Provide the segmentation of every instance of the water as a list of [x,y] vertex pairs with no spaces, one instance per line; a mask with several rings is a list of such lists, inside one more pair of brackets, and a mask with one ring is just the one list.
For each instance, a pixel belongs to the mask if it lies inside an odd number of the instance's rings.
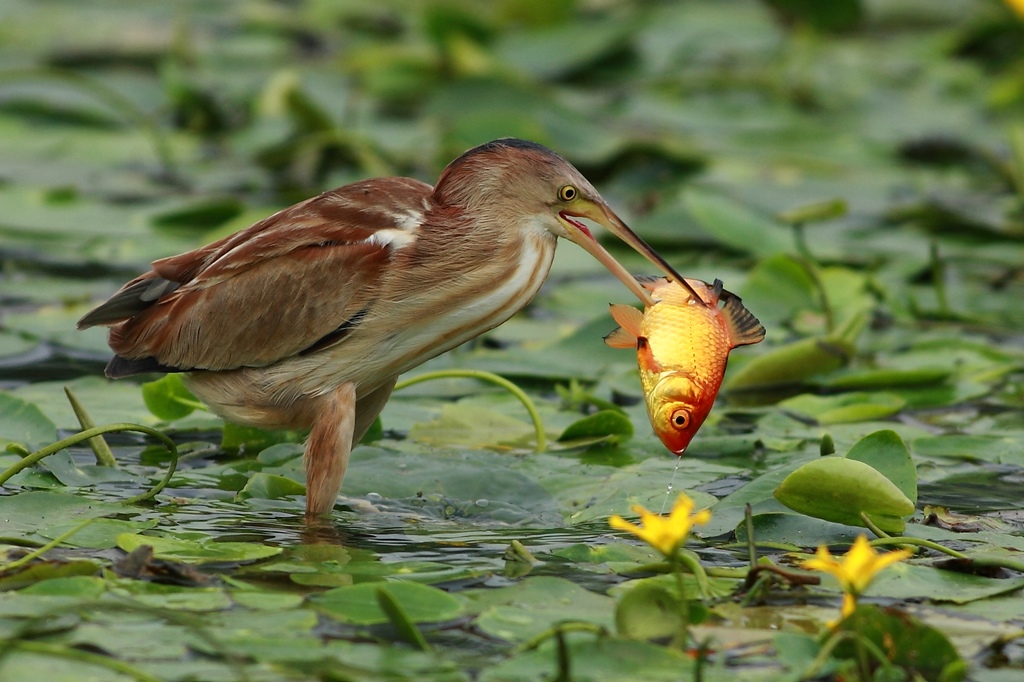
[[670,481],[667,486],[664,500],[660,511],[660,515],[664,515],[669,499],[674,489],[674,481],[680,466],[681,461],[681,457],[676,457],[676,461]]

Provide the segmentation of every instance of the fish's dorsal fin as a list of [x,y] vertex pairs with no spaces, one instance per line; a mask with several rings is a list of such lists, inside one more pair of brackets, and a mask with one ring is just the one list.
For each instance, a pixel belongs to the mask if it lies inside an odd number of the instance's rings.
[[722,280],[715,278],[709,292],[711,299],[711,304],[714,305],[721,299],[724,291],[724,285]]
[[[746,309],[739,297],[726,291],[723,297],[725,302],[721,310],[726,322],[732,347],[754,344],[758,343],[764,339],[766,331],[757,318]],[[721,283],[717,279],[715,284],[720,287]]]
[[659,286],[669,281],[665,276],[641,275],[634,275],[634,279],[641,285],[650,290],[654,287]]

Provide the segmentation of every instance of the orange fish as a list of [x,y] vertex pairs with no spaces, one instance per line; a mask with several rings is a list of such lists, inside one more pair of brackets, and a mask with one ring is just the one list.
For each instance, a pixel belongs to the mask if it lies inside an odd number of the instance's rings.
[[620,326],[604,338],[610,347],[636,349],[642,387],[649,416],[654,430],[666,447],[677,455],[681,455],[708,415],[721,385],[730,351],[737,346],[759,343],[765,336],[765,328],[742,304],[740,298],[723,289],[722,281],[716,279],[711,286],[700,280],[686,278],[686,287],[660,277],[637,277],[638,281],[650,292],[655,303],[643,312],[628,305],[611,304],[611,315]]

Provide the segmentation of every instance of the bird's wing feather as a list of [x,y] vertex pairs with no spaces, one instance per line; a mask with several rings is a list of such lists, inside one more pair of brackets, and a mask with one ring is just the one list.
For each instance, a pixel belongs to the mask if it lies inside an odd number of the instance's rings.
[[[83,324],[112,324],[110,345],[119,356],[130,359],[152,359],[169,368],[222,370],[267,365],[329,341],[340,341],[339,329],[347,329],[372,303],[394,251],[415,238],[414,228],[424,211],[431,186],[413,180],[394,178],[350,185],[296,205],[220,241],[188,253],[154,262],[152,271],[129,283],[112,299],[82,319]],[[167,292],[151,301],[145,300],[155,286]]]

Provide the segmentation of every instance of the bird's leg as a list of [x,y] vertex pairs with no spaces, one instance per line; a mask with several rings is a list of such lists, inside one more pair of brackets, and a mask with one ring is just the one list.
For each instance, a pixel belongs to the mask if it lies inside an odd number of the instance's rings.
[[353,448],[360,441],[380,413],[390,397],[398,378],[394,378],[356,401],[356,413],[353,437]]
[[344,383],[321,400],[311,431],[307,439],[304,454],[304,465],[306,473],[306,519],[329,514],[332,509],[344,478],[352,448],[356,417],[356,401],[355,384]]

